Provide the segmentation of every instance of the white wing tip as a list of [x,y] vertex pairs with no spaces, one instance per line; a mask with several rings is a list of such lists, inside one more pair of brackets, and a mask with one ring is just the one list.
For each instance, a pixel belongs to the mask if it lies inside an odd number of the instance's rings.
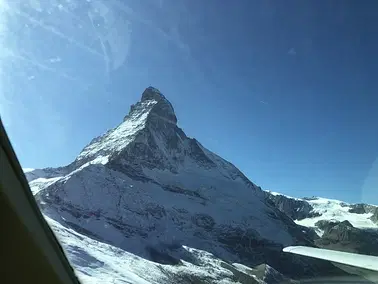
[[302,246],[290,246],[283,248],[283,252],[286,252],[291,253],[295,250],[300,249],[298,248],[302,248]]

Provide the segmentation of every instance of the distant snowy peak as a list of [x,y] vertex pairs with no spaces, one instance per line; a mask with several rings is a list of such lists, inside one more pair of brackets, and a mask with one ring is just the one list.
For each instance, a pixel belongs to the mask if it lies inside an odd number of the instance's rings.
[[23,171],[29,183],[30,182],[39,178],[47,179],[59,177],[66,175],[68,173],[67,169],[63,168],[51,168],[37,169],[27,168],[23,168]]
[[269,191],[265,191],[266,197],[273,202],[276,207],[294,220],[297,224],[309,227],[317,227],[320,221],[336,221],[340,222],[345,221],[349,221],[354,227],[361,228],[377,228],[378,226],[378,206],[366,204],[349,204],[345,202],[333,199],[329,199],[320,197],[302,198],[302,199],[290,197],[279,193]]

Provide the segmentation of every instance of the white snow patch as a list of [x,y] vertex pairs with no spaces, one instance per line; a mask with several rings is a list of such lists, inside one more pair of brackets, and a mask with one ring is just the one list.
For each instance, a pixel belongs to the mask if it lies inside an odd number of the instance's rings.
[[29,183],[30,188],[33,194],[34,195],[38,193],[38,192],[51,185],[62,178],[63,177],[57,177],[53,178],[38,178],[34,180]]
[[[300,225],[308,227],[315,227],[315,223],[321,220],[333,220],[341,222],[347,220],[355,227],[360,228],[378,228],[378,225],[373,222],[370,218],[373,214],[371,213],[360,214],[354,213],[349,212],[350,206],[342,201],[331,199],[322,198],[318,198],[313,200],[305,200],[314,207],[313,212],[321,213],[321,216],[311,218],[307,218],[302,220],[296,220],[295,222]],[[322,234],[321,230],[318,230],[318,233]]]

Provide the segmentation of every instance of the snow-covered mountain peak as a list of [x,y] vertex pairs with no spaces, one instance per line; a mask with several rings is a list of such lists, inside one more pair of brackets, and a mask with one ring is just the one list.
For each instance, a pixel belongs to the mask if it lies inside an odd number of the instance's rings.
[[[312,232],[297,224],[290,218],[274,206],[265,193],[232,164],[204,147],[200,142],[187,136],[178,126],[176,116],[171,104],[157,89],[149,87],[143,93],[140,101],[133,105],[121,124],[91,141],[82,151],[74,162],[65,167],[36,170],[26,173],[33,192],[44,213],[56,221],[96,239],[157,263],[176,264],[178,260],[183,263],[200,263],[199,257],[192,258],[195,252],[185,249],[190,248],[208,252],[230,263],[239,263],[252,267],[266,263],[289,276],[314,275],[325,270],[309,268],[313,260],[299,261],[282,253],[282,247],[295,244],[312,245]],[[309,212],[313,208],[309,205],[303,209]]]
[[152,100],[159,101],[163,99],[167,99],[165,97],[158,89],[151,86],[150,86],[146,88],[142,94],[142,98],[141,99],[142,102],[148,100]]
[[250,188],[255,188],[255,185],[246,178],[235,166],[203,147],[196,139],[190,138],[177,126],[177,119],[173,107],[160,91],[152,87],[147,87],[143,93],[140,101],[131,106],[130,112],[119,126],[94,139],[84,148],[75,161],[71,170],[83,168],[91,164],[108,164],[109,167],[129,173],[134,178],[140,178],[148,176],[150,170],[168,171],[175,174],[192,172],[203,175],[202,171],[206,170],[206,176],[220,177],[232,180],[239,180]]
[[[155,88],[150,86],[150,87],[146,88],[142,94],[141,101],[140,99],[140,104],[153,101],[154,102],[156,102],[156,105],[152,108],[149,116],[151,120],[152,119],[154,118],[157,119],[161,119],[171,123],[176,124],[177,123],[177,119],[172,105],[166,98],[159,90]],[[134,105],[131,110],[135,109],[135,105]]]
[[[102,135],[93,139],[80,153],[75,162],[75,167],[81,166],[87,163],[92,163],[95,161],[101,161],[102,165],[106,161],[120,153],[123,150],[133,141],[139,141],[144,139],[149,131],[152,130],[155,132],[155,137],[164,134],[163,136],[176,136],[177,133],[186,137],[181,130],[176,127],[177,119],[172,105],[157,88],[149,87],[144,90],[140,101],[132,105],[129,112],[125,117],[121,124]],[[167,129],[170,130],[171,133],[167,133]]]

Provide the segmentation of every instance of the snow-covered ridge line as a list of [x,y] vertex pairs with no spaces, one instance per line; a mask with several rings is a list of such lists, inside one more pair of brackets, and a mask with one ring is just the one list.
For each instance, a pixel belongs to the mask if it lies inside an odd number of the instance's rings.
[[266,192],[274,196],[283,196],[290,199],[302,201],[310,203],[324,204],[325,203],[335,203],[342,204],[348,206],[363,204],[369,206],[378,207],[378,205],[366,203],[349,203],[341,200],[328,198],[320,197],[314,197],[316,196],[310,197],[304,197],[300,198],[287,195],[282,193],[276,192],[269,190],[263,190]]
[[102,156],[106,156],[113,152],[117,152],[120,151],[128,145],[136,134],[145,127],[148,116],[154,105],[155,105],[159,102],[153,100],[150,100],[141,102],[134,108],[120,125],[113,129],[109,131],[104,135],[93,141],[88,145],[84,148],[75,161],[82,161],[80,160],[90,159],[100,153]]
[[276,192],[269,190],[263,190],[266,192],[275,196],[282,196],[295,200],[304,200],[300,198],[297,198],[290,196],[277,192]]

